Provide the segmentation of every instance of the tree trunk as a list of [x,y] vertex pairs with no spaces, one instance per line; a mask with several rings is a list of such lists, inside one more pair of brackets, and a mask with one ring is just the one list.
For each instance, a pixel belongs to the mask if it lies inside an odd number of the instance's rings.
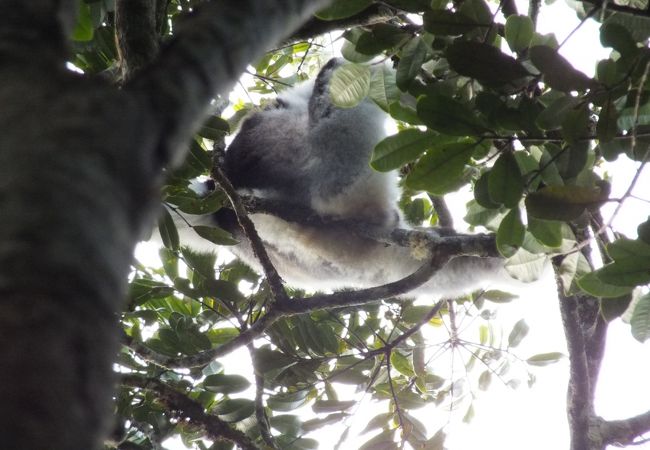
[[[108,424],[113,383],[112,365],[117,348],[117,325],[133,248],[156,215],[161,168],[171,160],[180,161],[184,146],[215,92],[226,92],[251,59],[295,27],[323,1],[281,0],[258,3],[252,1],[208,3],[193,19],[197,24],[168,49],[158,71],[150,78],[140,78],[131,89],[120,90],[106,83],[81,76],[66,69],[64,28],[71,23],[73,0],[0,0],[0,253],[0,337],[3,341],[0,369],[0,446],[9,449],[98,449]],[[234,43],[219,39],[237,26],[242,34]],[[173,90],[167,81],[175,74],[184,81]],[[157,107],[179,103],[177,109],[161,112]],[[233,54],[224,65],[225,43]]]

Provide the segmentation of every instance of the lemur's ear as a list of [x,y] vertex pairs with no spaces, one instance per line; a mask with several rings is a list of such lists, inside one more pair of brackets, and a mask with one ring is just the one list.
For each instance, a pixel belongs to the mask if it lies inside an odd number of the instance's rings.
[[341,58],[332,58],[325,64],[319,73],[315,81],[312,95],[309,102],[309,117],[310,123],[328,115],[333,106],[330,100],[329,83],[333,73],[337,68],[344,64],[344,60]]

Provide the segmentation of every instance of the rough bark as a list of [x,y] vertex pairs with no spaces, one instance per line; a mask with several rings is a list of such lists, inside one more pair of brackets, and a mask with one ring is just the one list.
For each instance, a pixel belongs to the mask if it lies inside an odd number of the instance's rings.
[[67,71],[64,30],[71,24],[73,0],[0,0],[0,214],[0,336],[3,340],[0,370],[0,434],[3,448],[48,449],[98,449],[108,421],[112,382],[111,367],[117,344],[117,324],[132,252],[143,230],[149,227],[157,207],[157,189],[164,164],[182,159],[183,147],[213,96],[227,91],[248,62],[289,32],[322,2],[293,0],[222,2],[205,3],[151,68],[125,91]]

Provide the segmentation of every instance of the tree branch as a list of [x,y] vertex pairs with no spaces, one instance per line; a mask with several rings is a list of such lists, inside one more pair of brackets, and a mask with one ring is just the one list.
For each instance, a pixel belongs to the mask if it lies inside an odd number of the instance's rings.
[[333,31],[351,28],[355,27],[372,25],[378,23],[383,23],[393,18],[397,17],[397,12],[386,6],[375,4],[370,6],[363,11],[356,15],[342,19],[329,21],[325,21],[314,17],[308,21],[288,38],[285,42],[295,42],[310,39]]
[[158,52],[159,45],[158,22],[159,13],[157,9],[159,1],[155,0],[115,0],[115,17],[116,43],[120,59],[121,80],[127,81],[136,73],[152,62]]
[[650,410],[628,419],[612,421],[602,421],[600,428],[601,434],[603,438],[603,443],[618,446],[626,446],[635,444],[635,439],[645,434],[650,432]]
[[[241,347],[250,343],[280,318],[326,309],[365,305],[387,298],[403,295],[424,284],[452,258],[462,255],[471,255],[486,256],[486,242],[490,241],[494,247],[494,240],[492,236],[457,235],[459,236],[437,237],[430,251],[431,257],[417,271],[397,281],[375,287],[350,291],[343,291],[330,294],[323,294],[302,298],[293,298],[285,302],[278,302],[271,305],[264,316],[232,340],[218,347],[189,356],[181,357],[170,357],[156,353],[142,343],[134,342],[126,342],[129,347],[145,360],[166,368],[177,368],[200,367]],[[401,230],[394,230],[393,234],[397,233]]]
[[210,104],[210,100],[218,93],[224,93],[230,90],[248,63],[261,55],[264,50],[288,35],[316,10],[329,2],[324,0],[242,0],[235,2],[224,0],[198,4],[193,13],[177,23],[174,38],[162,48],[156,60],[144,70],[137,74],[125,85],[125,89],[146,100],[150,111],[161,125],[161,131],[159,151],[160,164],[179,163],[185,154],[186,143],[200,124]]
[[156,393],[158,398],[167,408],[168,412],[182,419],[189,419],[194,424],[202,426],[205,430],[208,437],[214,440],[226,440],[232,442],[244,450],[258,450],[257,446],[242,432],[233,428],[225,422],[217,417],[207,413],[202,405],[185,394],[174,389],[155,378],[146,378],[136,375],[121,375],[119,380],[120,384],[126,387],[144,389]]
[[590,449],[589,432],[590,421],[593,416],[593,400],[586,354],[586,345],[578,313],[578,304],[581,300],[580,296],[565,296],[558,279],[558,292],[561,316],[568,346],[570,366],[570,376],[567,395],[567,412],[570,428],[571,439],[570,450]]
[[249,217],[241,198],[234,187],[221,168],[221,162],[217,162],[212,169],[212,177],[221,187],[228,197],[235,211],[239,223],[250,243],[254,253],[261,265],[268,282],[275,302],[286,302],[288,297],[284,289],[282,280],[276,269],[272,263],[261,239],[258,234],[252,221]]

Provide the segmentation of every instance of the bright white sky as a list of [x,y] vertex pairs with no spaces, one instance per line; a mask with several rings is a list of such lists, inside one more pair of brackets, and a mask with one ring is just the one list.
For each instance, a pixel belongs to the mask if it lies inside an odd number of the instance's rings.
[[[476,392],[475,417],[469,424],[458,424],[447,428],[448,433],[447,446],[448,450],[468,450],[478,448],[508,450],[543,450],[568,448],[568,431],[565,408],[568,365],[566,360],[557,364],[532,370],[538,380],[530,390],[524,383],[515,391],[495,379],[487,392]],[[650,342],[641,345],[631,337],[629,326],[618,320],[610,326],[607,349],[597,391],[596,412],[607,419],[620,419],[643,412],[650,408]],[[516,350],[518,355],[524,359],[535,354],[554,351],[566,352],[566,346],[558,312],[557,299],[553,283],[550,279],[522,294],[520,299],[499,309],[499,320],[503,325],[506,338],[512,325],[521,318],[525,318],[530,327],[529,335]],[[607,57],[609,52],[600,46],[597,22],[587,21],[569,40],[560,51],[576,67],[592,77],[596,61]],[[385,405],[376,403],[344,386],[341,398],[351,397],[361,399],[359,407],[347,422],[352,428],[342,450],[353,450],[369,439],[376,431],[356,437],[374,415],[386,411]],[[561,0],[551,5],[543,5],[537,30],[543,33],[555,33],[560,43],[579,23],[575,13]],[[614,223],[615,228],[631,237],[636,236],[636,225],[650,216],[650,203],[629,199]],[[636,163],[619,158],[609,174],[613,176],[613,197],[620,196],[627,188],[636,168]],[[431,428],[431,433],[446,422],[457,418],[452,414],[434,406],[412,413]],[[344,430],[339,426],[332,426],[307,436],[319,440],[321,450],[331,450]],[[240,367],[245,373],[251,370],[242,366],[242,361],[248,361],[248,353],[242,352],[221,361],[229,368]],[[650,176],[644,176],[635,191],[642,198],[650,198]],[[464,215],[464,200],[450,203],[458,219]],[[171,450],[184,449],[183,444],[169,440],[166,447]],[[527,12],[527,1],[517,0],[519,11]],[[650,449],[649,443],[636,447],[636,449]],[[613,206],[604,209],[606,214],[611,214]]]

